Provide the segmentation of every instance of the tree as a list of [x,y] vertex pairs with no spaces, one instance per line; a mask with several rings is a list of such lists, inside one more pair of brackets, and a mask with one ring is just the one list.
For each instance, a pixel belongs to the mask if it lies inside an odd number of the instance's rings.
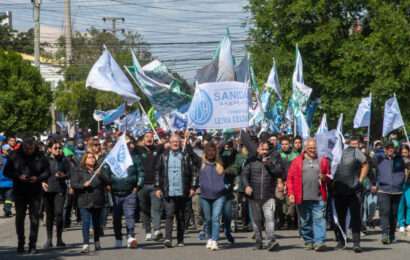
[[[141,36],[137,33],[127,33],[122,40],[111,33],[103,32],[91,27],[86,33],[75,32],[73,38],[73,63],[64,69],[64,74],[65,82],[57,88],[55,95],[57,110],[66,114],[71,121],[78,120],[80,127],[85,127],[95,129],[97,124],[93,119],[92,115],[95,109],[105,110],[112,109],[117,106],[123,101],[119,96],[113,93],[93,90],[85,88],[85,81],[92,66],[102,53],[102,46],[106,45],[120,66],[132,64],[130,52],[131,46],[135,49],[139,59],[144,63],[146,63],[151,60],[151,54],[148,50]],[[58,50],[56,54],[57,58],[65,58],[64,37],[58,38]],[[137,90],[142,98],[142,93]]]
[[[407,97],[410,89],[410,26],[409,1],[353,0],[342,1],[270,0],[251,0],[248,7],[253,16],[254,27],[250,32],[251,43],[250,48],[254,65],[260,81],[265,80],[271,66],[272,56],[276,59],[282,86],[289,96],[294,61],[295,45],[298,44],[303,57],[305,83],[314,88],[313,97],[321,97],[321,111],[327,113],[331,122],[335,124],[339,113],[345,113],[345,129],[351,129],[354,114],[361,97],[366,96],[371,92],[374,98],[372,131],[376,136],[381,133],[382,109],[385,99],[396,93],[402,108],[409,106],[410,101]],[[403,115],[408,122],[410,118],[410,111],[402,109]],[[320,113],[316,113],[315,125],[319,123]]]
[[11,51],[0,50],[0,130],[8,133],[37,132],[45,130],[49,127],[51,118],[49,111],[50,105],[52,101],[52,94],[49,85],[43,80],[39,71],[28,62],[23,60],[19,54]]

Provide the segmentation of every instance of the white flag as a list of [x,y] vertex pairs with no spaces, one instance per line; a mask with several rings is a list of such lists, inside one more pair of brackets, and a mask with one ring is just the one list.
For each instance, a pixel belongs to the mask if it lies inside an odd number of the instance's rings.
[[336,130],[339,131],[343,136],[343,113],[341,113],[339,117]]
[[227,32],[225,36],[221,42],[219,49],[218,66],[218,71],[216,81],[234,81],[235,79],[235,72],[234,59],[232,53],[232,43],[229,35],[229,31],[227,29]]
[[132,103],[138,101],[140,98],[136,94],[134,90],[132,85],[124,73],[114,59],[108,50],[104,47],[103,53],[93,66],[88,75],[86,82],[86,87],[89,87],[104,91],[114,92],[126,99],[128,103]]
[[384,112],[383,127],[383,137],[387,136],[389,133],[395,130],[404,126],[404,124],[401,113],[400,109],[396,96],[394,95],[395,96],[389,99],[385,102]]
[[119,178],[124,178],[128,176],[127,170],[133,163],[132,158],[129,152],[128,147],[126,143],[125,134],[123,134],[118,140],[113,148],[107,156],[105,160],[105,161],[110,167],[110,168],[114,175],[115,175]]
[[368,127],[370,126],[371,110],[372,97],[371,96],[364,98],[363,97],[360,104],[359,105],[354,118],[354,128]]
[[318,135],[324,133],[328,131],[327,118],[326,113],[324,113],[321,120],[321,123],[316,133],[316,135]]
[[296,119],[296,124],[297,134],[303,138],[304,139],[306,139],[310,137],[310,129],[308,125],[305,117],[303,113],[302,113],[298,115]]
[[282,99],[281,92],[278,75],[277,71],[276,64],[275,60],[273,60],[273,64],[269,75],[267,80],[266,85],[268,88],[272,88],[275,92],[276,93],[278,98],[281,99]]
[[296,61],[292,79],[292,87],[293,91],[296,87],[296,84],[299,83],[304,84],[303,73],[303,64],[302,57],[299,50],[298,45],[296,45]]

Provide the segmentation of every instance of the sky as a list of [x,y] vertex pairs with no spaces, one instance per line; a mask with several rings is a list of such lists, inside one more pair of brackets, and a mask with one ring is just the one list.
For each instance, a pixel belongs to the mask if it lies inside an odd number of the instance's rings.
[[[111,23],[102,21],[102,17],[125,17],[125,23],[118,22],[117,27],[129,31],[140,33],[146,42],[153,44],[150,50],[154,56],[162,61],[173,70],[181,74],[189,81],[193,79],[196,70],[209,63],[217,46],[217,42],[221,40],[227,27],[229,27],[233,42],[233,51],[238,63],[245,53],[245,42],[249,28],[249,14],[244,9],[248,1],[243,0],[114,0],[71,0],[73,31],[84,31],[92,26],[98,29],[111,29]],[[64,30],[64,0],[41,0],[41,41],[53,43]],[[26,30],[33,27],[32,10],[31,0],[0,0],[0,11],[13,11],[13,27],[18,30]],[[185,43],[185,44],[157,45],[157,43],[171,43]],[[187,42],[196,42],[196,44],[186,44]]]

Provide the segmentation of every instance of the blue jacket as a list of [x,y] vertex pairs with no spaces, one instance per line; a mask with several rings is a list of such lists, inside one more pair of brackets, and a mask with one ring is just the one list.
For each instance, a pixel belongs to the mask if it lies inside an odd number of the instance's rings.
[[7,158],[4,156],[0,155],[0,188],[11,188],[13,187],[13,183],[12,180],[4,176],[4,169],[7,162]]
[[405,162],[401,156],[397,155],[392,159],[388,158],[384,155],[376,157],[376,164],[377,176],[376,181],[380,192],[391,193],[401,193],[403,190],[403,186],[405,179]]

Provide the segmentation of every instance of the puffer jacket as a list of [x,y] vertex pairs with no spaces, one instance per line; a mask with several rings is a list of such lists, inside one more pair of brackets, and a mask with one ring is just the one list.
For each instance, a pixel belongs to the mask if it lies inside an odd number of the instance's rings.
[[284,179],[285,166],[279,154],[275,153],[275,154],[269,157],[268,161],[262,163],[262,159],[258,157],[251,159],[242,170],[242,181],[245,187],[250,186],[253,190],[251,197],[251,199],[260,200],[266,200],[274,197],[276,184],[278,178]]

